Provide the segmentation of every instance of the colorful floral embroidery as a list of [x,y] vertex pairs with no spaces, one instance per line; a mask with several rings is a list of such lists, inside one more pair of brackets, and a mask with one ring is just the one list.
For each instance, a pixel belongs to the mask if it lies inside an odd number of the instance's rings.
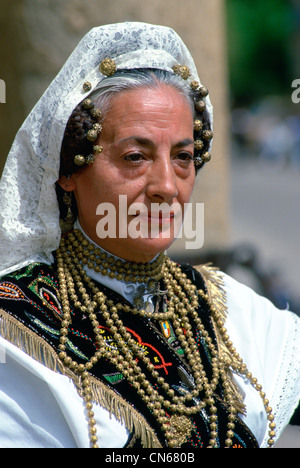
[[9,300],[24,300],[29,302],[28,298],[20,288],[16,285],[12,283],[8,282],[2,282],[4,283],[0,283],[0,298],[8,299]]

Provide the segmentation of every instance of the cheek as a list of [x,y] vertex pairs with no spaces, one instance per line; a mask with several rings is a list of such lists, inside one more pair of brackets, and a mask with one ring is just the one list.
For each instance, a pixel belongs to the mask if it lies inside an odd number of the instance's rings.
[[192,195],[195,183],[195,177],[196,176],[192,175],[187,179],[181,182],[178,192],[178,198],[180,203],[186,203],[190,201],[191,195]]
[[140,190],[139,183],[123,183],[123,181],[115,177],[116,173],[110,174],[105,173],[105,176],[93,173],[95,174],[86,174],[78,180],[77,187],[75,193],[79,209],[87,215],[95,215],[97,207],[102,203],[110,203],[116,208],[117,212],[119,211],[120,195],[126,195],[128,203],[128,205],[136,201],[136,199]]

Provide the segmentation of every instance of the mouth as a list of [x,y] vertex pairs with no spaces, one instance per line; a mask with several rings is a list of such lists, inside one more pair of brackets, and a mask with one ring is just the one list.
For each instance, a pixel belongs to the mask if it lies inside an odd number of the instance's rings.
[[160,220],[158,221],[169,220],[174,219],[175,215],[174,211],[172,211],[164,213],[160,211],[161,212],[149,212],[147,217],[148,217],[149,220]]
[[169,225],[174,221],[175,217],[175,213],[174,211],[162,212],[155,212],[151,211],[149,212],[141,213],[137,215],[141,221],[152,225],[158,225],[160,226],[165,225]]
[[181,206],[178,204],[169,205],[165,204],[153,204],[150,206],[139,206],[135,212],[131,211],[131,218],[139,221],[142,227],[144,225],[145,230],[150,229],[159,229],[159,231],[168,229],[178,229],[177,225],[178,226],[182,224],[182,217]]

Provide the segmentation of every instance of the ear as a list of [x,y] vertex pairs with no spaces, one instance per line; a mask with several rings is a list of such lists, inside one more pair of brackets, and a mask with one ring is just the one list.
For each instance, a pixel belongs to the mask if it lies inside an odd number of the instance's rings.
[[76,183],[74,175],[72,175],[72,176],[68,178],[64,176],[61,176],[58,180],[57,182],[64,191],[70,192],[74,191],[76,188]]

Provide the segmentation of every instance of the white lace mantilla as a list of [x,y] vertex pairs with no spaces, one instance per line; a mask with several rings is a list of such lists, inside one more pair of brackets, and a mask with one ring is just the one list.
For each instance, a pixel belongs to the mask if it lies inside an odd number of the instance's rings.
[[[142,23],[121,23],[94,28],[84,37],[32,111],[17,134],[6,163],[0,185],[0,276],[34,261],[43,261],[49,264],[52,260],[52,252],[58,248],[61,234],[59,223],[59,213],[55,190],[55,186],[59,173],[61,144],[68,119],[74,109],[87,95],[83,88],[84,81],[90,82],[93,90],[104,77],[99,70],[99,64],[107,57],[114,59],[119,69],[146,68],[158,68],[170,71],[174,65],[185,65],[189,67],[191,74],[190,80],[196,80],[200,82],[194,62],[187,48],[178,35],[170,28]],[[206,101],[208,111],[212,114],[211,102],[207,96]]]

